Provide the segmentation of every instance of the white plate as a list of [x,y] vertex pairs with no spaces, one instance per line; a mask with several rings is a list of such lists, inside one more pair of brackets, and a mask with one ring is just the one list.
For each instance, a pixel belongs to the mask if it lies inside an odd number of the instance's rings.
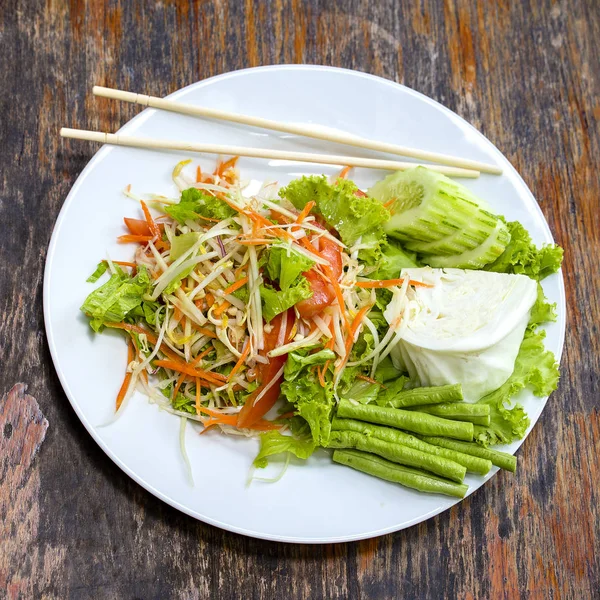
[[[128,183],[136,193],[176,193],[170,177],[174,164],[187,155],[105,146],[93,157],[71,190],[59,215],[49,247],[44,281],[44,311],[49,345],[58,375],[72,406],[93,438],[113,461],[148,491],[189,515],[225,529],[260,538],[293,542],[333,542],[361,539],[395,531],[423,521],[455,504],[451,498],[417,493],[334,464],[323,450],[303,464],[293,464],[278,484],[256,482],[246,488],[247,475],[258,446],[256,441],[209,434],[200,436],[188,427],[186,441],[197,485],[189,485],[178,447],[179,419],[150,405],[142,394],[134,396],[121,419],[109,427],[99,427],[110,419],[123,374],[127,346],[116,332],[94,336],[78,308],[94,286],[84,282],[101,258],[130,259],[133,247],[116,244],[116,236],[123,233],[122,216],[138,216],[139,207],[120,193]],[[403,86],[359,72],[315,66],[274,66],[238,71],[202,81],[176,92],[169,98],[286,121],[321,124],[366,137],[497,163],[504,169],[503,177],[484,175],[478,180],[464,182],[502,214],[522,222],[537,243],[552,242],[551,234],[536,201],[516,171],[487,139],[454,113],[422,95]],[[163,138],[275,148],[352,154],[352,148],[147,109],[120,130],[124,133]],[[305,173],[336,173],[338,168],[301,165],[279,161],[240,159],[242,178],[289,180]],[[549,277],[543,285],[550,300],[558,303],[559,322],[548,327],[547,345],[560,359],[565,331],[565,303],[562,275]],[[519,399],[524,403],[534,426],[546,402],[524,393]],[[352,176],[363,189],[385,173],[358,169]],[[485,478],[468,476],[470,494],[493,474]],[[213,167],[216,158],[188,155],[204,167]]]

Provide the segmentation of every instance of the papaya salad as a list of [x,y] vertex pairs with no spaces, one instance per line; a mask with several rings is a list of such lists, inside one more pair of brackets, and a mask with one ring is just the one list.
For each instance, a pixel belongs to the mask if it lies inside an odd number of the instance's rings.
[[273,454],[306,459],[319,447],[333,449],[333,461],[420,491],[464,497],[466,472],[485,475],[493,465],[515,471],[516,458],[492,447],[522,438],[530,424],[526,412],[510,399],[526,386],[539,396],[546,396],[558,386],[558,367],[554,355],[544,348],[541,323],[555,319],[555,307],[547,302],[539,281],[560,269],[562,250],[551,244],[538,249],[520,222],[508,222],[461,184],[422,166],[390,175],[365,192],[349,179],[349,167],[336,177],[304,176],[282,187],[271,181],[254,190],[241,179],[234,158],[220,163],[212,174],[196,168],[192,178],[190,161],[180,162],[173,171],[177,197],[154,195],[139,198],[129,186],[124,193],[139,204],[139,215],[123,219],[126,230],[117,241],[136,245],[131,261],[102,260],[88,281],[108,280],[89,294],[82,307],[94,331],[121,330],[128,347],[124,379],[115,401],[115,419],[124,411],[135,389],[141,391],[156,406],[181,418],[181,451],[190,470],[183,440],[186,423],[195,422],[202,430],[260,438],[260,449],[253,465],[264,468]]

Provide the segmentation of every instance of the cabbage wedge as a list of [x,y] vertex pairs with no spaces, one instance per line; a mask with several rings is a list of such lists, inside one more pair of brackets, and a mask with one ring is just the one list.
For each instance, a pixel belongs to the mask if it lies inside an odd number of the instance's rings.
[[402,338],[392,351],[392,360],[397,368],[408,371],[415,384],[423,386],[436,386],[454,383],[462,384],[465,401],[475,402],[485,395],[501,386],[510,376],[537,296],[537,283],[528,276],[459,269],[436,269],[427,267],[416,269],[404,269],[401,276],[426,283],[433,287],[411,287],[407,292],[409,307],[407,322]]

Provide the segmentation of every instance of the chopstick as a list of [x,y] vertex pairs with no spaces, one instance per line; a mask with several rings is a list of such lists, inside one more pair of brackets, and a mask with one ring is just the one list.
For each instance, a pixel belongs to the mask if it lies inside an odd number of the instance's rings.
[[496,165],[452,156],[359,137],[342,131],[324,129],[314,126],[288,123],[211,108],[182,103],[157,97],[98,86],[93,86],[94,95],[188,115],[212,118],[268,129],[359,147],[441,164],[493,174],[502,174],[502,169]]
[[[61,137],[97,142],[106,144],[151,149],[164,149],[222,155],[241,156],[278,160],[359,167],[398,171],[416,167],[419,163],[404,162],[357,157],[297,152],[229,145],[206,144],[172,140],[157,139],[67,128],[61,128],[60,133]],[[480,171],[448,166],[427,164],[423,166],[440,173],[454,177],[475,178],[479,177]]]

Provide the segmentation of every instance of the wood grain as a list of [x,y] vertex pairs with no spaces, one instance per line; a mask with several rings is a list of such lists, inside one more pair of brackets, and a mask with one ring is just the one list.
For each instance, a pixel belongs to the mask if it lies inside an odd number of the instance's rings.
[[[0,252],[0,391],[25,380],[53,425],[38,458],[15,485],[0,481],[0,598],[416,598],[599,598],[600,582],[599,436],[600,298],[598,259],[600,252],[600,133],[600,4],[595,0],[552,1],[366,0],[187,1],[4,1],[0,3],[0,70],[4,92],[0,97]],[[321,547],[276,544],[248,539],[193,521],[156,500],[127,478],[93,443],[69,407],[53,369],[44,336],[41,298],[44,259],[51,231],[64,197],[94,150],[87,145],[62,143],[57,134],[61,125],[109,131],[136,114],[136,107],[94,99],[88,91],[94,83],[163,95],[205,77],[248,66],[299,62],[335,65],[366,71],[403,83],[438,100],[474,124],[505,153],[534,192],[558,242],[566,247],[564,270],[569,314],[561,386],[520,452],[520,470],[515,476],[502,473],[457,507],[407,531],[364,542]]]

